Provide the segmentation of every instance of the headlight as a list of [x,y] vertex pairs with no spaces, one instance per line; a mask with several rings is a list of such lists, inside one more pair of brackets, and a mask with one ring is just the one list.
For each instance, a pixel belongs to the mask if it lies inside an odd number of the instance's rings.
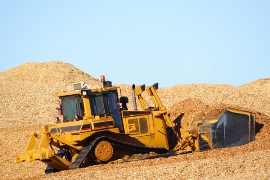
[[82,91],[82,95],[85,96],[87,95],[87,91]]

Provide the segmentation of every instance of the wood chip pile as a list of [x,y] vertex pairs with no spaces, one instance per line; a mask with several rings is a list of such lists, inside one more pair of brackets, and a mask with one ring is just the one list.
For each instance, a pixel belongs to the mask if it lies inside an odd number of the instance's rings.
[[[164,105],[168,110],[172,120],[182,113],[184,113],[181,123],[188,122],[190,123],[198,118],[203,116],[207,117],[212,116],[228,107],[235,108],[252,112],[256,115],[256,140],[248,144],[238,147],[210,150],[212,151],[197,152],[165,158],[161,158],[117,164],[109,164],[96,166],[73,170],[64,171],[50,175],[44,175],[44,170],[46,165],[38,161],[29,163],[28,162],[16,164],[14,162],[14,157],[18,154],[22,153],[29,137],[32,132],[39,131],[41,125],[49,124],[53,123],[53,117],[57,115],[55,108],[58,102],[57,93],[67,90],[71,88],[72,83],[83,81],[92,88],[98,87],[102,86],[99,80],[83,72],[70,64],[57,61],[45,63],[27,63],[6,71],[0,73],[0,144],[1,148],[0,155],[0,171],[1,179],[115,179],[230,179],[270,179],[269,169],[270,165],[270,139],[269,135],[270,127],[270,79],[262,79],[237,87],[230,86],[225,84],[201,84],[179,85],[169,88],[159,88],[158,93]],[[133,109],[131,93],[132,81],[130,85],[118,85],[121,89],[121,95],[129,97],[129,109]],[[143,94],[149,104],[153,103],[147,95]]]

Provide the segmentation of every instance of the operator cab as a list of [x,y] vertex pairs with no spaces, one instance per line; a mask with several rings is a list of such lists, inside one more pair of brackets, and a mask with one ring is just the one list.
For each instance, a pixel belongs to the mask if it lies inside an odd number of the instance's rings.
[[119,128],[120,131],[123,131],[123,126],[122,119],[120,111],[123,110],[127,110],[128,97],[120,97],[120,101],[118,97],[117,87],[112,87],[111,82],[109,81],[105,81],[105,77],[101,75],[101,81],[103,84],[103,88],[97,89],[91,89],[83,83],[74,83],[73,86],[74,91],[70,92],[61,93],[58,95],[61,101],[61,115],[63,115],[63,122],[68,122],[76,120],[88,119],[92,117],[105,117],[110,116],[113,118],[115,126]]

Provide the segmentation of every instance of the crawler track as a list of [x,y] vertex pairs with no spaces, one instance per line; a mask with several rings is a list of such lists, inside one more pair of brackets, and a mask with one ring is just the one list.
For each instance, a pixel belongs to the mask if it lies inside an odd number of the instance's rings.
[[[172,153],[168,150],[164,148],[153,147],[149,147],[138,145],[136,145],[124,142],[105,136],[100,136],[102,137],[98,137],[95,139],[88,145],[83,148],[75,160],[69,167],[70,169],[74,169],[79,168],[85,166],[83,162],[89,154],[93,154],[94,148],[95,150],[95,145],[99,142],[103,140],[105,140],[111,143],[114,147],[119,147],[128,150],[134,151],[140,153],[147,153],[154,152],[158,154],[160,155],[158,156],[168,156],[170,153],[172,156]],[[153,158],[153,156],[150,157]]]

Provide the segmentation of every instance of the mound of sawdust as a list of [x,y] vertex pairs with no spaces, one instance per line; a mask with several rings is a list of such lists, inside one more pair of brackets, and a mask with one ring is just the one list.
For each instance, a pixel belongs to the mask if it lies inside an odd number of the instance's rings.
[[[3,179],[68,179],[72,178],[85,179],[154,179],[200,179],[205,178],[240,179],[244,178],[249,179],[254,179],[254,177],[265,179],[269,178],[268,168],[270,164],[269,160],[270,143],[268,134],[270,129],[270,79],[262,79],[237,87],[221,84],[214,85],[206,84],[177,85],[170,88],[159,88],[158,93],[162,102],[169,111],[172,121],[183,112],[184,116],[182,118],[181,123],[187,122],[191,123],[198,118],[214,116],[225,108],[229,107],[249,111],[254,113],[256,117],[256,140],[246,145],[232,148],[218,149],[202,152],[198,152],[166,158],[162,158],[114,165],[104,165],[62,172],[51,175],[43,175],[45,166],[42,162],[22,163],[17,164],[13,163],[15,155],[22,153],[27,142],[28,138],[33,131],[38,130],[41,125],[53,122],[53,117],[57,115],[55,108],[58,101],[57,93],[68,89],[71,84],[79,81],[83,81],[91,87],[97,87],[101,86],[99,80],[83,72],[70,64],[57,61],[45,63],[27,63],[9,70],[0,73],[0,101],[1,105],[0,112],[0,144],[1,148],[0,159],[0,174]],[[131,85],[126,85],[120,84],[121,94],[129,98],[129,109],[132,109]],[[146,99],[150,107],[154,101],[144,93],[143,95]]]
[[180,115],[182,115],[181,121],[181,125],[182,125],[187,122],[190,124],[197,120],[214,119],[219,118],[224,112],[228,108],[241,110],[243,111],[247,111],[255,114],[256,113],[260,113],[252,109],[246,107],[242,107],[238,105],[232,104],[226,104],[222,103],[214,104],[207,105],[209,104],[204,103],[198,99],[194,99],[190,98],[192,99],[187,99],[180,102],[174,104],[168,111],[170,115],[172,121],[178,117]]
[[1,73],[0,82],[0,102],[2,107],[0,111],[0,122],[1,120],[0,128],[9,127],[40,125],[47,124],[53,122],[53,117],[57,115],[55,108],[58,102],[57,93],[71,89],[72,83],[83,81],[84,82],[92,87],[100,87],[101,85],[99,80],[83,72],[70,64],[57,61],[45,63],[27,63]]
[[4,72],[1,74],[2,78],[16,82],[48,83],[57,83],[61,82],[66,83],[62,85],[69,85],[74,82],[77,82],[83,79],[92,84],[93,83],[99,83],[98,79],[92,77],[70,64],[58,61],[51,61],[53,62],[38,63],[32,62],[26,63],[24,64],[8,70]]

